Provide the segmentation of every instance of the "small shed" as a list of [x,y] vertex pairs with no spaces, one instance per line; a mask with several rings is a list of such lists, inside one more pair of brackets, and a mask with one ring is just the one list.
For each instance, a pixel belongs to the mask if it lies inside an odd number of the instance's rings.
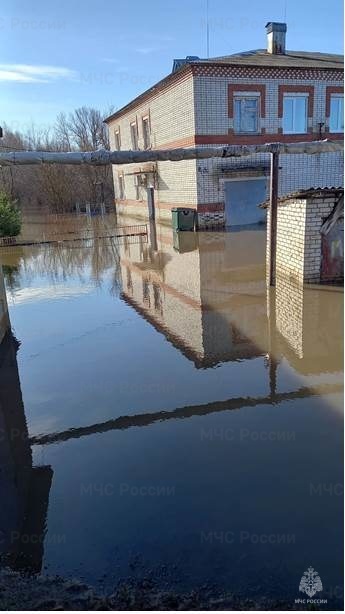
[[[342,283],[344,275],[344,239],[343,235],[344,219],[344,188],[322,187],[296,192],[278,200],[277,215],[276,250],[275,264],[276,268],[276,275],[283,275],[302,283]],[[270,238],[268,232],[267,243],[267,260],[269,263],[270,251]]]

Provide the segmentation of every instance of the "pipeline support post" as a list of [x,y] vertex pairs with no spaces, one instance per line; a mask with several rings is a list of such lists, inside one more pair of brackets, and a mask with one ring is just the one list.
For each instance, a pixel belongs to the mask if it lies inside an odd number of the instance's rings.
[[277,217],[278,195],[279,167],[279,155],[276,151],[271,154],[270,201],[270,214],[269,218],[270,222],[269,232],[270,240],[270,257],[269,262],[270,272],[269,276],[270,282],[270,286],[275,286],[276,268],[276,254],[277,232]]

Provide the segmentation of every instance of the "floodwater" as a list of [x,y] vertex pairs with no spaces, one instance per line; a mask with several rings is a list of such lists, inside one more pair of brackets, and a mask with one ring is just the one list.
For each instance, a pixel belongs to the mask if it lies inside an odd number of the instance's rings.
[[[296,287],[291,281],[278,279],[275,292],[267,292],[265,281],[265,229],[261,227],[235,232],[180,233],[174,236],[170,226],[148,225],[148,235],[7,248],[0,251],[12,330],[0,345],[0,418],[2,435],[1,456],[1,548],[5,562],[14,568],[80,578],[109,591],[119,579],[152,576],[175,590],[190,590],[207,583],[245,597],[275,597],[292,601],[304,595],[298,591],[301,578],[310,565],[320,574],[324,591],[315,596],[337,605],[342,599],[342,459],[343,455],[342,362],[342,290],[330,287]],[[87,222],[88,236],[108,236],[115,222],[110,215],[105,222]],[[54,220],[54,234],[74,239],[80,223]],[[42,233],[42,224],[32,224],[30,232]]]

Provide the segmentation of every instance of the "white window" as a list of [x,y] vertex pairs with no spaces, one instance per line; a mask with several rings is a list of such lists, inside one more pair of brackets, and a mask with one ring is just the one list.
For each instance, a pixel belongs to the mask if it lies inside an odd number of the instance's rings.
[[344,99],[342,95],[331,95],[330,104],[330,132],[344,132]]
[[119,198],[120,200],[124,200],[125,198],[125,188],[124,179],[123,175],[119,175],[118,179],[119,187]]
[[150,126],[149,117],[143,117],[142,120],[142,127],[143,135],[144,147],[145,149],[149,149],[151,145],[150,130]]
[[234,101],[234,129],[236,133],[257,133],[259,129],[259,96],[240,96],[236,95]]
[[114,134],[115,138],[115,149],[119,151],[120,151],[121,147],[120,129],[116,129]]
[[302,94],[301,96],[293,94],[294,95],[285,95],[283,102],[283,133],[288,134],[301,134],[307,132],[307,118],[308,96]]
[[137,124],[138,123],[134,122],[130,124],[131,135],[132,149],[134,150],[138,150],[138,137]]

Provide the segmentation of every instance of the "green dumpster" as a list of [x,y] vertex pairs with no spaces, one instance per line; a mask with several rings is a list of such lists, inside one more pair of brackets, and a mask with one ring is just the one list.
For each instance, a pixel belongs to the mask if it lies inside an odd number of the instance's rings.
[[186,232],[188,233],[180,232],[173,230],[173,244],[174,250],[180,253],[184,253],[193,251],[197,249],[198,245],[198,233],[192,232],[194,233]]
[[178,231],[193,231],[195,223],[195,209],[179,207],[171,209],[172,215],[172,224],[173,230]]

